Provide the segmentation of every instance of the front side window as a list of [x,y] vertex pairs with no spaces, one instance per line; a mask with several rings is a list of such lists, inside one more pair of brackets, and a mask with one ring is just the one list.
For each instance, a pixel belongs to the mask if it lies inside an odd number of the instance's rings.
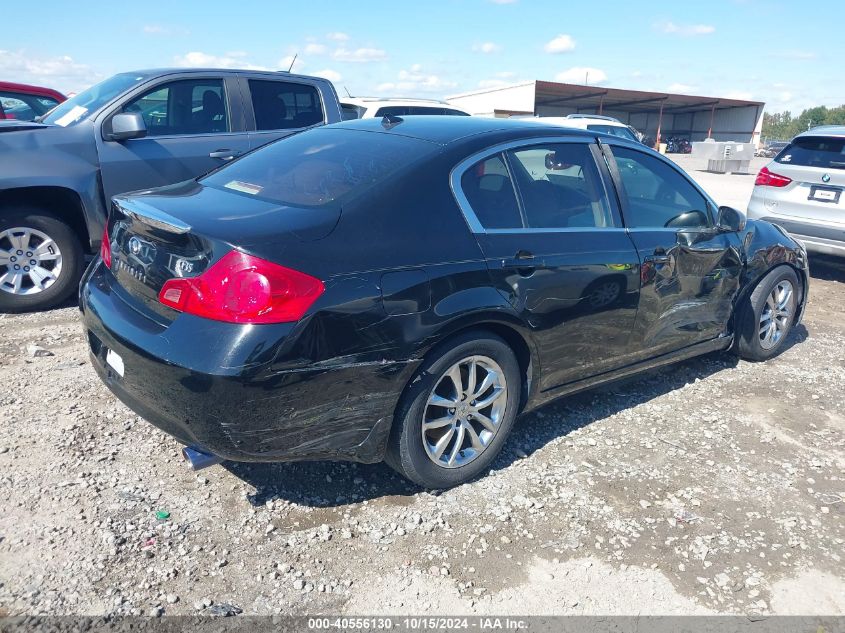
[[621,178],[628,205],[626,216],[626,224],[631,228],[702,228],[710,225],[708,204],[704,196],[680,173],[662,160],[642,152],[614,146],[612,149]]
[[136,112],[141,114],[146,125],[148,136],[162,136],[217,133],[230,131],[223,81],[219,78],[176,81],[158,86],[131,101],[123,107],[122,112]]
[[313,86],[288,82],[249,79],[249,84],[257,130],[297,129],[315,125],[324,121],[323,109],[319,91]]
[[613,226],[613,220],[596,163],[588,146],[583,143],[565,143],[536,146],[509,152],[514,173],[522,199],[526,223],[529,228],[576,228],[580,227],[605,228]]
[[798,137],[776,157],[775,161],[782,164],[816,167],[826,169],[845,169],[845,138],[817,137]]
[[461,179],[461,189],[475,215],[485,229],[522,229],[523,223],[513,185],[502,155],[499,154],[479,161],[464,172]]

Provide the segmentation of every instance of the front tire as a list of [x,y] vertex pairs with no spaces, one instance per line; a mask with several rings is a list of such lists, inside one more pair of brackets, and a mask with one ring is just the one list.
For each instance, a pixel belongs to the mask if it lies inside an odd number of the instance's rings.
[[75,292],[83,271],[84,257],[82,245],[71,227],[50,213],[37,208],[18,209],[12,210],[0,210],[0,312],[20,312],[44,310],[61,303]]
[[738,328],[738,352],[742,358],[752,361],[764,361],[777,355],[781,350],[794,324],[799,304],[801,288],[797,274],[791,267],[783,265],[775,268],[766,275],[756,286],[739,313]]
[[521,376],[518,362],[511,348],[500,338],[490,333],[468,333],[460,336],[438,349],[426,360],[408,386],[397,408],[386,454],[386,462],[398,472],[418,485],[431,489],[451,488],[471,480],[488,470],[501,449],[517,417],[521,394]]

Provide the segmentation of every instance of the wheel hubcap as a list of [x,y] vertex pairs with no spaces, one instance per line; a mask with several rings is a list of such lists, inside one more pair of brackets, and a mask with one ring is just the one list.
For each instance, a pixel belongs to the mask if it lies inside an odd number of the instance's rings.
[[29,295],[42,292],[51,286],[58,280],[62,267],[62,255],[57,245],[47,234],[35,229],[24,227],[15,227],[4,230],[0,235],[0,290],[15,295]]
[[789,327],[793,309],[794,288],[791,282],[787,280],[782,280],[772,290],[767,298],[760,315],[758,332],[761,347],[768,350],[779,344]]
[[430,394],[426,404],[422,426],[422,439],[428,457],[438,466],[448,468],[458,468],[466,465],[481,455],[492,442],[499,430],[506,408],[508,396],[506,379],[500,366],[493,359],[483,356],[471,356],[456,363],[443,374]]

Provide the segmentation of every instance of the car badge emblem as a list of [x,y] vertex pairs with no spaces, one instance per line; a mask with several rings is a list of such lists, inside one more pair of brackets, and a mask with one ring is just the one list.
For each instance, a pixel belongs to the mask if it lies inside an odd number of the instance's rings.
[[822,177],[822,181],[826,183],[828,183],[829,182],[831,178],[829,174],[824,174]]
[[132,254],[137,256],[141,253],[142,249],[142,243],[137,237],[131,237],[128,243],[129,249]]
[[182,277],[193,272],[194,270],[194,263],[188,260],[179,258],[175,263],[175,271],[178,277]]

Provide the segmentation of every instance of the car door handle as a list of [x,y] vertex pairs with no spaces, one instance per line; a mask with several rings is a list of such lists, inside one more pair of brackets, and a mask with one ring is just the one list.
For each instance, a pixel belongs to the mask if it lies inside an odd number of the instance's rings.
[[648,256],[644,258],[644,262],[658,265],[663,264],[668,264],[671,262],[671,258],[669,255],[661,254],[653,254],[655,255]]
[[216,158],[221,159],[226,161],[231,160],[240,155],[240,152],[234,151],[230,149],[219,149],[209,153],[209,158]]
[[535,270],[541,263],[539,259],[535,257],[533,253],[525,250],[519,250],[512,258],[504,259],[501,264],[507,268],[517,268],[520,276],[531,276]]

